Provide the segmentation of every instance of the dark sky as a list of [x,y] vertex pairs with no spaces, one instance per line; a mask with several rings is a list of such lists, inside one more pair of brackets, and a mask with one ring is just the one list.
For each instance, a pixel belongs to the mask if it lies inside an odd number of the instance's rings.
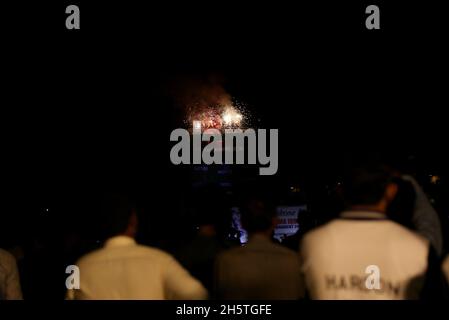
[[367,149],[403,155],[418,154],[423,168],[445,168],[445,129],[447,120],[443,108],[447,103],[447,50],[444,46],[437,19],[429,19],[430,9],[384,5],[381,31],[372,34],[364,30],[364,5],[303,3],[298,6],[281,2],[277,6],[226,1],[215,3],[149,5],[145,7],[107,3],[99,4],[82,4],[82,28],[79,33],[64,31],[64,5],[33,5],[26,10],[13,6],[6,24],[16,30],[5,37],[4,106],[4,182],[8,189],[9,211],[19,204],[26,210],[42,206],[56,198],[61,203],[74,203],[101,190],[121,185],[145,191],[155,186],[161,190],[169,189],[177,174],[169,162],[169,133],[180,124],[173,98],[167,94],[167,83],[178,75],[197,77],[220,76],[227,92],[244,103],[260,121],[260,127],[280,129],[280,176],[292,176],[315,172],[324,175],[337,170],[344,153]]

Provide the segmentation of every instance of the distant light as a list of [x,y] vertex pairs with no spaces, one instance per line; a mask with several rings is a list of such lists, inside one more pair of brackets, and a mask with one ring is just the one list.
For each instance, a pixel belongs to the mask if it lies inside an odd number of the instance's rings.
[[193,128],[195,129],[199,129],[200,131],[202,124],[201,126],[201,121],[193,121]]
[[439,182],[441,178],[439,176],[435,175],[431,175],[430,178],[431,176],[431,183],[434,184],[438,184],[438,182]]
[[224,114],[223,117],[223,121],[224,121],[226,125],[231,125],[232,123],[232,117],[233,119],[232,115],[228,114]]
[[224,111],[222,115],[222,119],[225,125],[228,126],[238,126],[240,125],[243,118],[242,114],[238,112],[235,108],[229,107],[227,107]]

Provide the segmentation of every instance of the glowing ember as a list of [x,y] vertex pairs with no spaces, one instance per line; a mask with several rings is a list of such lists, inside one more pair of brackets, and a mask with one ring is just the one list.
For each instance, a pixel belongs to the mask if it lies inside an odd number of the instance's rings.
[[193,125],[194,129],[201,129],[202,125],[201,126],[201,121],[199,121],[195,120],[194,122],[193,120]]
[[223,120],[225,124],[231,124],[232,122],[232,116],[228,114],[224,114],[223,116]]
[[243,117],[241,113],[240,113],[235,109],[231,107],[227,107],[223,113],[222,116],[223,121],[225,126],[231,126],[236,127],[240,126]]
[[191,108],[187,117],[186,122],[191,128],[205,130],[210,129],[215,129],[222,130],[228,128],[239,128],[248,125],[249,116],[245,108],[239,104],[235,105],[226,104],[228,105],[218,105],[206,107],[206,106]]

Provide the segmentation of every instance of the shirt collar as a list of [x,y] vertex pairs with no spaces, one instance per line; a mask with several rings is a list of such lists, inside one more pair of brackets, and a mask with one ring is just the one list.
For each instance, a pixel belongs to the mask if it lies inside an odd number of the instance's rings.
[[381,212],[375,211],[352,210],[351,210],[346,210],[348,211],[345,211],[340,214],[340,218],[344,219],[365,220],[383,220],[388,219],[386,214]]
[[105,247],[120,247],[134,245],[136,244],[136,241],[132,238],[127,236],[121,235],[120,236],[116,236],[108,239],[105,243]]

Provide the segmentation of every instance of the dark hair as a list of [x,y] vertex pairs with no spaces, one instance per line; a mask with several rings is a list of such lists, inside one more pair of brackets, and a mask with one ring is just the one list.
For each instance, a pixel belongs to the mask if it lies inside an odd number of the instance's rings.
[[243,226],[248,233],[260,232],[269,230],[272,226],[272,222],[275,215],[275,207],[268,201],[260,197],[248,197],[243,203],[241,209],[241,221]]
[[386,167],[379,163],[375,162],[371,162],[369,163],[361,164],[351,169],[347,170],[346,177],[344,183],[344,196],[347,203],[353,205],[372,205],[378,203],[382,198],[384,196],[387,185],[392,181],[392,174]]
[[219,227],[222,221],[221,221],[226,214],[228,205],[226,197],[223,191],[217,186],[210,184],[208,184],[196,190],[193,194],[194,217],[194,221],[199,225],[214,225],[215,227]]
[[417,195],[415,189],[410,181],[406,181],[400,178],[395,178],[394,181],[398,187],[398,191],[394,201],[390,204],[388,209],[388,213],[391,219],[403,225],[410,229],[415,229],[413,222],[413,216],[416,199]]
[[136,207],[135,203],[133,199],[127,195],[119,193],[109,193],[103,195],[101,205],[101,211],[105,224],[105,236],[108,237],[114,236],[125,232],[130,222],[130,218]]

